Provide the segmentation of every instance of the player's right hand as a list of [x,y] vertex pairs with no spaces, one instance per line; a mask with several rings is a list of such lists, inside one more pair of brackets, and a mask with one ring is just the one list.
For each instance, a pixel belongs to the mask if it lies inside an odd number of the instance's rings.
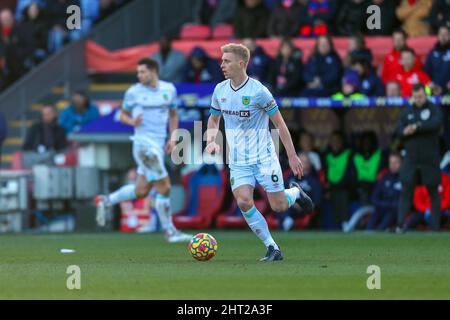
[[205,149],[207,153],[212,154],[216,154],[220,152],[220,147],[217,143],[213,141],[208,144],[207,143],[206,149]]
[[142,114],[140,114],[136,116],[132,121],[132,126],[136,127],[140,125],[142,121]]

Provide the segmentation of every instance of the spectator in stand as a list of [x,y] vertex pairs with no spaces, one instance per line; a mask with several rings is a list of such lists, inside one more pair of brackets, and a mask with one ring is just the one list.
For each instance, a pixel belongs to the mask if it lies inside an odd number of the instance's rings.
[[255,39],[246,38],[242,40],[242,44],[247,47],[250,51],[250,59],[247,68],[247,74],[253,78],[258,80],[264,84],[268,82],[269,74],[273,61],[266,53],[262,47],[257,45]]
[[[317,173],[314,169],[307,154],[305,153],[300,153],[299,157],[303,165],[303,175],[301,181],[291,172],[286,181],[289,182],[294,181],[298,183],[305,192],[312,200],[316,208],[320,207],[322,196],[322,191],[319,178]],[[295,205],[290,208],[286,212],[278,214],[277,217],[279,219],[280,225],[284,231],[290,230],[294,225],[296,219],[304,216],[305,214],[300,206]]]
[[32,60],[34,49],[34,40],[31,34],[29,34],[23,29],[18,27],[15,23],[13,14],[10,9],[3,9],[0,13],[0,44],[4,49],[5,60],[6,64],[5,68],[6,72],[5,78],[6,86],[12,83],[23,75],[31,64],[30,61]]
[[[396,74],[400,72],[401,68],[400,59],[402,50],[407,47],[406,43],[407,35],[403,30],[399,29],[394,32],[392,36],[393,42],[393,48],[391,52],[385,57],[381,73],[381,78],[385,84],[392,79],[395,79]],[[414,68],[421,68],[422,66],[420,59],[416,59]]]
[[57,122],[57,117],[58,117],[56,109],[53,105],[45,105],[42,110],[40,121],[34,124],[27,132],[25,142],[22,149],[28,151],[32,151],[40,153],[51,151],[59,151],[64,149],[67,144],[65,131]]
[[271,37],[281,38],[288,37],[294,37],[298,35],[299,25],[299,18],[301,10],[301,4],[296,0],[279,0],[279,2],[272,11],[270,17],[268,24],[268,36]]
[[2,153],[2,149],[3,143],[7,135],[7,124],[6,119],[3,113],[0,110],[0,162],[1,164]]
[[198,24],[209,25],[213,27],[219,24],[224,23],[229,23],[232,21],[233,15],[236,9],[236,0],[202,0],[196,1],[196,5],[194,8],[194,17],[193,22]]
[[438,188],[441,179],[439,166],[440,158],[439,134],[443,123],[443,117],[441,108],[428,101],[425,91],[425,87],[421,84],[417,84],[413,86],[412,105],[404,109],[400,115],[396,130],[397,134],[403,138],[405,150],[406,151],[400,175],[402,186],[402,192],[399,206],[397,232],[400,233],[404,231],[404,226],[405,218],[411,207],[414,190],[417,184],[422,184],[426,186],[431,199],[431,204],[433,220],[432,227],[435,231],[439,230],[440,214],[440,208]]
[[297,0],[301,3],[300,20],[299,22],[300,26],[299,35],[302,37],[315,37],[333,33],[332,32],[334,19],[338,9],[338,5],[337,1],[329,0]]
[[337,35],[344,36],[349,36],[355,33],[361,33],[365,30],[366,26],[366,10],[367,6],[365,0],[345,0],[341,5],[338,12],[336,20],[335,31]]
[[371,50],[366,47],[364,36],[360,32],[359,34],[354,35],[349,38],[349,42],[347,51],[347,55],[344,61],[344,67],[350,67],[351,63],[353,59],[364,59],[370,67],[372,65],[372,61],[373,57]]
[[325,154],[325,174],[327,182],[326,185],[327,197],[330,201],[331,205],[334,223],[339,228],[344,228],[344,222],[348,221],[349,211],[349,202],[351,190],[352,170],[351,158],[352,152],[347,146],[344,134],[339,131],[335,131],[331,134],[328,150]]
[[404,48],[401,53],[401,69],[394,79],[391,79],[399,82],[401,87],[402,95],[403,97],[407,97],[411,96],[412,92],[412,87],[416,84],[421,83],[427,86],[432,86],[431,80],[429,76],[420,68],[414,68],[415,64],[416,56],[414,50],[410,48]]
[[355,183],[357,198],[362,205],[369,205],[370,201],[370,195],[371,195],[377,179],[378,174],[382,166],[383,157],[382,152],[378,145],[378,140],[375,132],[370,130],[363,132],[360,137],[360,146],[353,156],[353,165],[355,169]]
[[371,197],[372,204],[375,208],[375,212],[371,216],[367,225],[367,230],[375,230],[382,231],[387,230],[396,223],[397,214],[401,191],[401,184],[399,174],[401,166],[401,155],[398,153],[391,153],[389,157],[389,172],[383,176],[381,180],[377,182],[373,193]]
[[32,3],[36,3],[40,8],[44,8],[46,4],[45,0],[18,0],[16,5],[15,8],[15,21],[18,23],[22,22],[25,16],[24,15],[25,9],[31,5]]
[[400,4],[396,10],[396,14],[402,25],[402,29],[411,37],[425,36],[430,34],[430,28],[429,23],[424,20],[427,18],[431,10],[432,4],[432,0],[402,0]]
[[376,29],[367,29],[366,27],[365,33],[370,36],[388,36],[392,35],[393,31],[398,27],[399,23],[395,11],[399,1],[397,0],[372,0],[368,2],[368,6],[373,5],[377,5],[380,9],[380,13],[381,17],[380,22],[380,29],[374,28]]
[[267,35],[267,22],[269,18],[270,14],[269,10],[261,0],[241,0],[238,5],[234,19],[233,25],[234,27],[234,35],[238,38],[265,38]]
[[434,31],[438,32],[436,31],[442,26],[446,26],[450,29],[450,1],[448,0],[434,0],[433,3],[429,17],[429,21]]
[[315,171],[318,173],[322,170],[322,165],[320,155],[314,148],[314,136],[310,133],[306,131],[304,131],[300,133],[298,141],[299,141],[299,145],[298,150],[302,153],[307,155],[308,159],[311,163]]
[[79,0],[82,14],[81,25],[81,30],[71,30],[71,39],[76,40],[87,34],[91,30],[94,23],[100,16],[100,4],[99,0]]
[[387,82],[385,88],[386,93],[386,97],[401,97],[401,88],[400,84],[396,81],[392,80],[392,81]]
[[185,72],[184,73],[184,82],[195,83],[208,82],[217,83],[223,81],[223,76],[218,62],[208,56],[206,52],[200,47],[196,47],[192,49],[192,50],[188,59]]
[[449,27],[445,26],[440,26],[438,33],[438,41],[434,47],[428,55],[425,66],[425,70],[430,76],[433,83],[434,94],[439,95],[448,93],[450,90],[450,31]]
[[273,90],[274,96],[296,96],[300,90],[302,85],[302,77],[301,77],[303,69],[302,56],[302,52],[294,46],[293,42],[289,39],[284,39],[280,44],[279,50],[271,72],[269,81]]
[[77,91],[72,95],[71,104],[60,114],[59,121],[60,125],[63,127],[67,134],[78,131],[83,125],[90,123],[100,117],[98,109],[95,105],[91,103],[88,97],[85,93],[81,91]]
[[42,61],[46,58],[47,54],[48,30],[48,25],[43,8],[38,1],[31,1],[29,5],[24,8],[22,21],[19,25],[19,27],[25,34],[30,34],[33,40],[34,53],[32,58],[33,65],[38,63]]
[[336,93],[331,96],[332,99],[337,100],[342,100],[346,98],[350,98],[356,100],[365,98],[365,95],[361,93],[360,88],[361,88],[361,84],[358,73],[353,70],[347,70],[344,74],[342,80],[342,84],[341,91]]
[[6,8],[11,9],[9,10],[14,11],[16,9],[18,0],[2,0],[0,3],[0,10],[2,10]]
[[72,39],[77,39],[79,36],[79,30],[67,30],[66,26],[67,12],[67,8],[72,5],[80,6],[80,0],[46,0],[46,11],[48,12],[50,29],[48,47],[49,52],[55,52],[59,50],[63,47],[65,43]]
[[186,66],[186,59],[183,53],[177,50],[172,47],[172,39],[167,36],[162,36],[159,42],[160,50],[153,54],[150,58],[154,60],[158,63],[160,72],[160,79],[166,81],[172,82],[179,83],[183,81],[183,73]]
[[351,63],[351,69],[357,72],[359,76],[359,78],[361,85],[360,89],[361,93],[365,95],[370,97],[375,96],[383,96],[385,92],[384,90],[384,86],[381,80],[375,72],[371,65],[363,58],[354,58]]
[[312,53],[308,60],[303,73],[303,78],[306,84],[306,88],[302,91],[301,95],[306,96],[329,96],[338,91],[340,86],[340,82],[342,73],[342,64],[340,59],[334,48],[334,46],[330,36],[320,36],[317,40]]

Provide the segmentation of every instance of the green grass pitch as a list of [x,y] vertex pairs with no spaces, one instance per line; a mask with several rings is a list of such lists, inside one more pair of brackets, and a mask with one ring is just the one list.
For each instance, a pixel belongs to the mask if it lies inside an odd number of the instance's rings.
[[[266,299],[450,299],[450,233],[367,234],[363,233],[348,234],[307,232],[272,233],[285,254],[285,261],[273,263],[262,263],[257,261],[265,252],[265,248],[250,231],[225,231],[209,230],[217,240],[219,248],[217,256],[209,262],[198,262],[190,257],[186,244],[167,244],[161,234],[144,235],[111,233],[91,234],[37,235],[0,235],[0,299]],[[69,275],[65,272],[70,265],[78,265],[81,270],[81,290],[68,290],[65,285]],[[378,265],[381,269],[381,290],[367,290],[366,281],[369,276],[366,272],[369,265]],[[59,253],[61,248],[75,249],[77,253],[67,254]]]

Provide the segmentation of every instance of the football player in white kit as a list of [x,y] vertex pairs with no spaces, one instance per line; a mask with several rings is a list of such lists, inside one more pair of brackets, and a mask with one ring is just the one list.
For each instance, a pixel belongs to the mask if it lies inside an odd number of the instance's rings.
[[[108,195],[100,195],[96,197],[97,213],[97,223],[101,226],[105,226],[105,218],[107,209],[120,202],[134,199],[147,197],[153,187],[157,192],[155,203],[155,207],[168,242],[174,242],[189,241],[193,236],[185,234],[176,229],[172,222],[170,203],[170,193],[171,183],[164,162],[164,151],[170,155],[176,143],[172,138],[172,134],[178,127],[178,117],[176,101],[176,87],[171,83],[159,80],[159,66],[155,60],[144,58],[138,62],[137,71],[138,83],[130,87],[125,94],[120,115],[120,121],[134,127],[134,134],[131,139],[133,143],[133,156],[137,166],[138,177],[135,185],[129,184]],[[167,123],[169,123],[169,138],[167,142]]]
[[223,114],[227,141],[229,148],[229,161],[231,185],[234,196],[241,211],[250,228],[267,247],[266,256],[259,261],[275,261],[282,260],[283,256],[279,247],[271,236],[266,220],[254,205],[253,194],[256,180],[260,183],[266,191],[271,208],[276,212],[281,212],[285,211],[296,202],[307,212],[311,212],[314,206],[311,200],[297,183],[291,184],[289,189],[284,189],[282,171],[269,130],[269,117],[278,131],[282,142],[287,152],[290,167],[294,174],[300,178],[303,174],[302,165],[296,152],[288,129],[278,108],[277,104],[269,90],[257,80],[248,77],[246,70],[250,55],[249,51],[244,45],[231,43],[220,47],[223,54],[221,68],[226,79],[215,87],[212,99],[208,123],[206,152],[211,153],[220,153],[220,147],[216,140],[220,118]]

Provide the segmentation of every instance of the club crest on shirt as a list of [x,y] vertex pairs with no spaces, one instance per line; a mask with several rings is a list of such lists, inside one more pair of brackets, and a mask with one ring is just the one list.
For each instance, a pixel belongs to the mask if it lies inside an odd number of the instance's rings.
[[169,97],[167,93],[164,93],[163,96],[164,100],[167,101],[169,100]]
[[244,96],[243,95],[242,100],[243,105],[248,106],[250,103],[250,96]]

